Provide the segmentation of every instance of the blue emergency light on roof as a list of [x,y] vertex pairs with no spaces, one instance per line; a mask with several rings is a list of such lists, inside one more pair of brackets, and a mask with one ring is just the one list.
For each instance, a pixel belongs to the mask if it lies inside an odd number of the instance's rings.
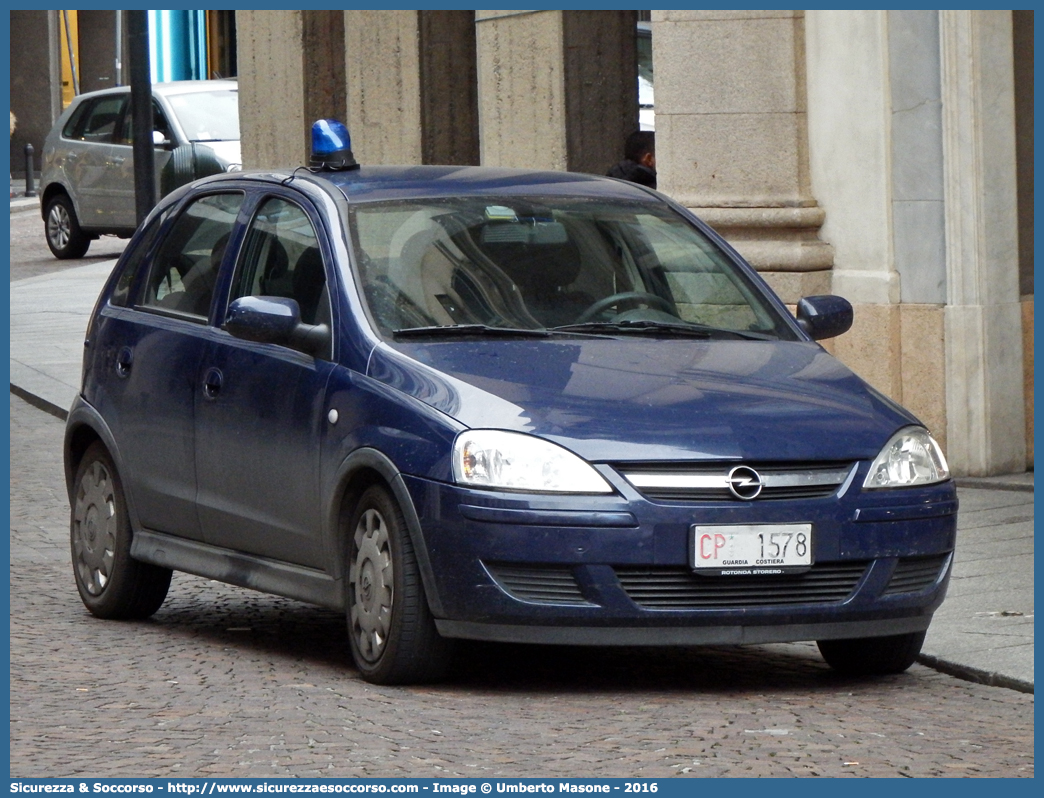
[[334,119],[319,119],[312,125],[312,144],[310,160],[310,167],[332,171],[354,169],[360,168],[352,153],[349,132],[344,124]]

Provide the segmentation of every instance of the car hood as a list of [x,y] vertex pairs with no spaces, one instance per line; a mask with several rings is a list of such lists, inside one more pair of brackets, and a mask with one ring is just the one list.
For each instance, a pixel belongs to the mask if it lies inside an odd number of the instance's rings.
[[814,342],[712,341],[590,338],[526,340],[481,339],[468,341],[379,344],[370,358],[369,376],[440,410],[470,428],[496,428],[528,432],[562,444],[590,461],[701,459],[743,459],[749,461],[838,460],[873,458],[896,429],[917,420],[857,377]]

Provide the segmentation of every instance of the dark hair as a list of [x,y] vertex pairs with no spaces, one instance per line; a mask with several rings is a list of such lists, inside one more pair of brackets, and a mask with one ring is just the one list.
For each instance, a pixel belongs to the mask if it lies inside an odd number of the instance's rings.
[[630,134],[626,140],[624,155],[625,159],[638,162],[644,154],[649,153],[655,154],[655,140],[653,131],[643,131],[639,130]]

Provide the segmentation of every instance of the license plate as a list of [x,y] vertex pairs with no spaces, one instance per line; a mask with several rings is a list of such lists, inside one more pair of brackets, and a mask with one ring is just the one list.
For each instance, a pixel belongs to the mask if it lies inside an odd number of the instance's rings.
[[774,524],[770,525],[692,525],[690,540],[690,563],[695,572],[708,575],[734,576],[783,574],[808,570],[812,563],[812,524]]

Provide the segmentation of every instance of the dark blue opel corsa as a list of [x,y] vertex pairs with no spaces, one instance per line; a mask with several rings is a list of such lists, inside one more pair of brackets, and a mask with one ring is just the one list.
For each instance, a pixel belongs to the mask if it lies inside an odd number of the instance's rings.
[[99,618],[144,618],[159,610],[175,569],[344,611],[356,666],[364,678],[380,684],[432,680],[447,672],[453,638],[569,645],[702,645],[815,640],[828,664],[845,673],[895,673],[912,665],[947,586],[955,541],[957,496],[941,449],[914,416],[860,380],[815,342],[848,330],[852,306],[836,296],[807,297],[794,318],[749,265],[705,224],[662,195],[634,184],[579,174],[466,167],[357,167],[343,126],[325,119],[315,126],[312,166],[284,172],[219,175],[184,187],[165,198],[136,233],[103,290],[86,332],[82,391],[70,411],[65,442],[73,568],[81,600]]

